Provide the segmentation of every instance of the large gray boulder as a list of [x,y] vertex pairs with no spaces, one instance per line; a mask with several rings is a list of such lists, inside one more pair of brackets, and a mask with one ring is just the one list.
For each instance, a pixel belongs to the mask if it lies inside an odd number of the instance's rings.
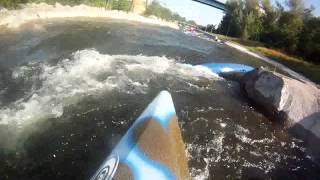
[[310,152],[317,161],[320,162],[320,136],[320,91],[317,86],[310,82],[301,81],[268,71],[260,69],[258,69],[242,75],[240,82],[245,92],[250,99],[264,110],[269,115],[273,116],[275,120],[281,120],[292,133],[302,139],[311,147]]

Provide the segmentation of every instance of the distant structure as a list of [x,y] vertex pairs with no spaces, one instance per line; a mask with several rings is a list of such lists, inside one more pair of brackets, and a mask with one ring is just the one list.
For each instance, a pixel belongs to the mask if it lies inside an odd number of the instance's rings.
[[146,11],[147,0],[132,0],[132,3],[131,10],[133,13],[141,15],[142,14]]
[[221,0],[192,0],[209,6],[222,10],[222,11],[226,11],[227,10],[226,7],[225,3],[222,3]]

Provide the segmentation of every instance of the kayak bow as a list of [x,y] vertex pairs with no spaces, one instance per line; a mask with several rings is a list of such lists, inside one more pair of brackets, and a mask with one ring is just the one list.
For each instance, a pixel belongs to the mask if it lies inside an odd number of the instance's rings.
[[100,167],[91,180],[131,179],[140,180],[146,180],[155,179],[159,180],[180,179],[190,179],[187,164],[187,159],[185,153],[185,149],[178,123],[174,106],[170,93],[166,91],[162,91],[149,105],[129,129],[109,156]]

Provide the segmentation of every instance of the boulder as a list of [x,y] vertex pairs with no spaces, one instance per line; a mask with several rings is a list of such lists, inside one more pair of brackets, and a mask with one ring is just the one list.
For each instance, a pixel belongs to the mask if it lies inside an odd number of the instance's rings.
[[241,77],[240,83],[248,97],[250,99],[264,110],[264,112],[271,116],[276,120],[281,120],[289,130],[292,133],[305,141],[307,146],[311,147],[310,152],[315,159],[320,163],[320,89],[315,84],[291,78],[280,74],[260,69],[257,69],[247,73]]

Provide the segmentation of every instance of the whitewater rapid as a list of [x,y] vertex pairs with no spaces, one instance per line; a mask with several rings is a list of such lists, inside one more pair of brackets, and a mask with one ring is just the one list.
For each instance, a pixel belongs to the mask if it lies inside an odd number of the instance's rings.
[[[32,85],[30,91],[23,97],[0,109],[0,124],[6,124],[13,123],[21,125],[43,119],[60,117],[63,113],[64,107],[77,103],[82,97],[94,94],[97,95],[115,90],[124,93],[145,93],[149,87],[150,81],[158,76],[162,76],[166,78],[178,78],[186,80],[191,86],[193,81],[197,81],[202,78],[217,80],[218,76],[207,69],[186,64],[179,63],[172,59],[156,56],[152,57],[140,55],[135,56],[125,55],[109,55],[101,54],[97,51],[92,49],[78,51],[73,53],[69,59],[64,59],[53,66],[45,62],[37,63],[33,63],[23,66],[18,66],[12,71],[12,80],[22,79],[24,81],[31,81]],[[37,88],[35,84],[42,84]]]
[[[130,55],[110,55],[101,53],[94,49],[86,49],[71,53],[67,58],[37,62],[32,62],[12,68],[7,74],[6,80],[0,79],[0,85],[8,82],[7,86],[0,89],[0,101],[7,95],[16,95],[8,102],[0,102],[0,126],[1,130],[0,147],[4,150],[1,156],[9,162],[3,165],[8,168],[24,169],[22,175],[27,175],[31,172],[40,171],[57,168],[61,169],[51,171],[43,176],[60,177],[58,172],[62,172],[61,179],[67,173],[65,169],[71,168],[73,175],[77,175],[78,179],[84,178],[83,174],[78,174],[79,168],[90,175],[90,168],[94,167],[94,163],[87,166],[88,160],[104,159],[106,151],[112,146],[135,118],[140,114],[142,110],[159,91],[164,89],[172,92],[189,162],[189,168],[192,179],[229,178],[241,178],[253,170],[265,175],[269,175],[276,171],[281,163],[294,160],[299,164],[309,158],[303,156],[305,150],[299,141],[278,130],[259,113],[241,99],[241,95],[237,94],[239,87],[234,83],[222,80],[208,69],[183,63],[174,59],[158,56]],[[19,86],[24,93],[18,93],[12,90],[12,85]],[[13,171],[12,178],[17,175]],[[70,162],[64,159],[70,157]],[[296,167],[291,168],[294,172]],[[298,151],[301,155],[294,153]]]

